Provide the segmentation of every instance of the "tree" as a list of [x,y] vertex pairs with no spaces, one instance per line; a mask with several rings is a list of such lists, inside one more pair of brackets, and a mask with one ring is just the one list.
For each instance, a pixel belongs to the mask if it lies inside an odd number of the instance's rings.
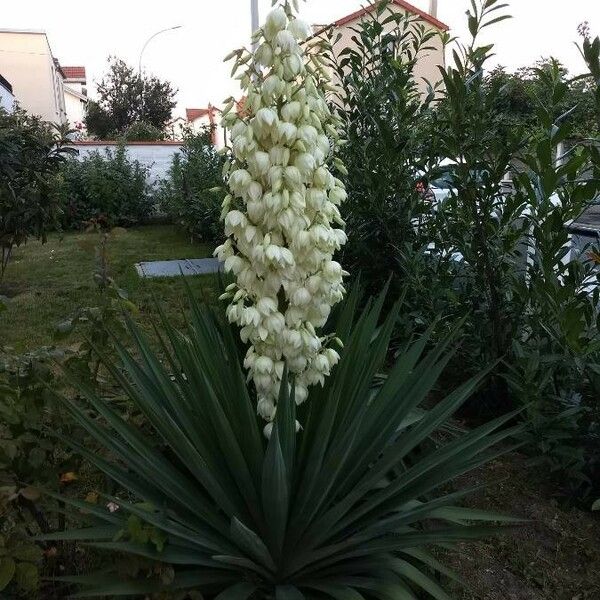
[[20,110],[9,113],[0,107],[0,248],[1,252],[0,275],[1,279],[10,257],[13,248],[23,243],[31,236],[45,241],[47,231],[55,224],[59,209],[57,177],[59,177],[59,170],[67,155],[75,153],[73,149],[66,147],[69,131],[64,127],[59,127],[49,124],[37,117]]
[[501,66],[495,68],[486,76],[485,85],[488,91],[497,86],[498,92],[495,96],[494,109],[498,116],[497,120],[500,130],[522,126],[528,131],[532,132],[537,122],[536,106],[545,100],[544,95],[546,91],[545,77],[556,67],[560,76],[560,80],[567,85],[564,97],[560,104],[552,108],[557,112],[552,116],[556,119],[563,115],[572,127],[573,135],[578,138],[584,138],[595,135],[600,132],[596,111],[594,93],[594,82],[588,77],[570,77],[568,70],[558,61],[552,58],[539,60],[532,67],[523,67],[510,74]]
[[98,85],[97,90],[100,100],[89,102],[85,122],[88,130],[91,134],[101,138],[120,136],[132,126],[141,123],[161,131],[169,120],[175,104],[174,98],[176,91],[168,81],[162,81],[156,77],[137,72],[120,58],[108,57],[108,72]]

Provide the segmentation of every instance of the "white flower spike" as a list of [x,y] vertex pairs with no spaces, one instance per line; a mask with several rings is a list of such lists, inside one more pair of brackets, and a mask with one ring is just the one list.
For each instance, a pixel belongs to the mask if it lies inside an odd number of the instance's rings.
[[285,363],[296,379],[295,397],[298,404],[307,400],[309,387],[324,381],[340,358],[337,352],[328,345],[336,336],[321,337],[318,331],[328,319],[332,306],[344,297],[343,271],[332,255],[347,241],[338,207],[347,198],[343,183],[332,174],[332,167],[342,174],[344,165],[332,155],[340,143],[340,122],[330,111],[320,90],[324,71],[312,47],[310,27],[296,18],[297,3],[285,1],[268,14],[264,27],[256,33],[257,51],[248,61],[245,50],[230,54],[237,59],[234,71],[246,69],[239,77],[245,97],[243,108],[236,113],[232,108],[222,117],[231,141],[229,161],[224,173],[230,192],[222,208],[227,241],[214,252],[237,278],[225,295],[231,302],[227,310],[228,319],[241,327],[240,335],[250,346],[244,364],[256,387],[258,398],[257,412],[267,421],[273,420]]

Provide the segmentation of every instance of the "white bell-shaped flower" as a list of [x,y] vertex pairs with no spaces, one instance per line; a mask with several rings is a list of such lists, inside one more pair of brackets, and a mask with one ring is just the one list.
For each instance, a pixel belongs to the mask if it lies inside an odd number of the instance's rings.
[[332,256],[347,240],[338,206],[348,197],[343,184],[332,171],[345,171],[332,156],[338,145],[340,123],[328,108],[314,73],[323,71],[321,65],[312,70],[306,66],[309,59],[300,44],[311,35],[310,27],[296,18],[286,0],[283,5],[270,12],[263,27],[256,35],[257,49],[251,61],[238,59],[238,69],[244,63],[246,71],[239,75],[245,98],[243,109],[236,113],[231,109],[224,114],[223,123],[230,133],[230,160],[224,174],[231,193],[223,203],[223,219],[227,239],[215,252],[236,279],[223,296],[232,300],[226,312],[228,320],[239,325],[241,339],[250,346],[243,363],[254,383],[258,398],[257,412],[267,421],[274,419],[281,380],[286,364],[295,381],[295,401],[300,404],[308,399],[310,386],[323,383],[339,360],[338,352],[328,345],[332,337],[321,337],[318,330],[327,321],[333,305],[344,297],[343,270]]

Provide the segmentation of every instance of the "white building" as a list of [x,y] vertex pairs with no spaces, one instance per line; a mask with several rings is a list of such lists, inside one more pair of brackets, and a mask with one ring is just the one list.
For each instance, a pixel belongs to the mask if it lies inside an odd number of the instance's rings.
[[56,123],[65,123],[66,117],[63,83],[63,77],[58,61],[54,58],[45,32],[32,30],[18,30],[0,29],[0,66],[3,75],[12,85],[15,98],[21,108],[48,121]]
[[186,108],[186,114],[187,126],[193,133],[199,133],[202,129],[211,128],[211,135],[213,144],[218,148],[224,147],[224,131],[220,124],[220,119],[218,115],[219,109],[209,104],[207,108]]
[[9,112],[13,110],[15,99],[13,93],[12,85],[0,74],[0,106]]
[[76,71],[68,76],[53,54],[45,31],[18,29],[0,29],[0,65],[1,75],[12,85],[12,93],[19,106],[31,114],[40,116],[44,120],[58,124],[82,122],[86,100],[85,83],[85,68],[75,67]]
[[67,119],[71,127],[78,128],[82,128],[85,116],[86,106],[88,101],[86,83],[87,85],[85,67],[81,66],[62,66],[62,71],[64,74],[64,85],[65,107]]

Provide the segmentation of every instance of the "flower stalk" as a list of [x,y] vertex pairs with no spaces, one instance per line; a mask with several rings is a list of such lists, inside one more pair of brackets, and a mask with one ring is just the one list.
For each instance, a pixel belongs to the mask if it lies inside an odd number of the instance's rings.
[[252,36],[257,48],[254,54],[242,49],[231,53],[228,59],[234,60],[233,72],[240,81],[244,96],[242,104],[230,100],[224,108],[223,124],[229,133],[230,145],[224,175],[229,191],[224,201],[222,214],[227,240],[215,252],[236,279],[223,296],[230,301],[227,318],[241,327],[241,339],[250,345],[244,363],[256,387],[259,415],[272,422],[285,363],[294,379],[296,403],[305,402],[310,386],[323,382],[340,357],[332,346],[335,336],[324,337],[318,332],[328,319],[331,309],[344,296],[343,278],[346,274],[332,256],[347,241],[339,206],[346,198],[345,184],[333,173],[345,173],[344,165],[333,156],[340,142],[340,122],[331,112],[320,90],[328,86],[329,77],[315,50],[320,41],[310,40],[310,27],[295,16],[297,5],[287,1],[270,12],[264,25]]

